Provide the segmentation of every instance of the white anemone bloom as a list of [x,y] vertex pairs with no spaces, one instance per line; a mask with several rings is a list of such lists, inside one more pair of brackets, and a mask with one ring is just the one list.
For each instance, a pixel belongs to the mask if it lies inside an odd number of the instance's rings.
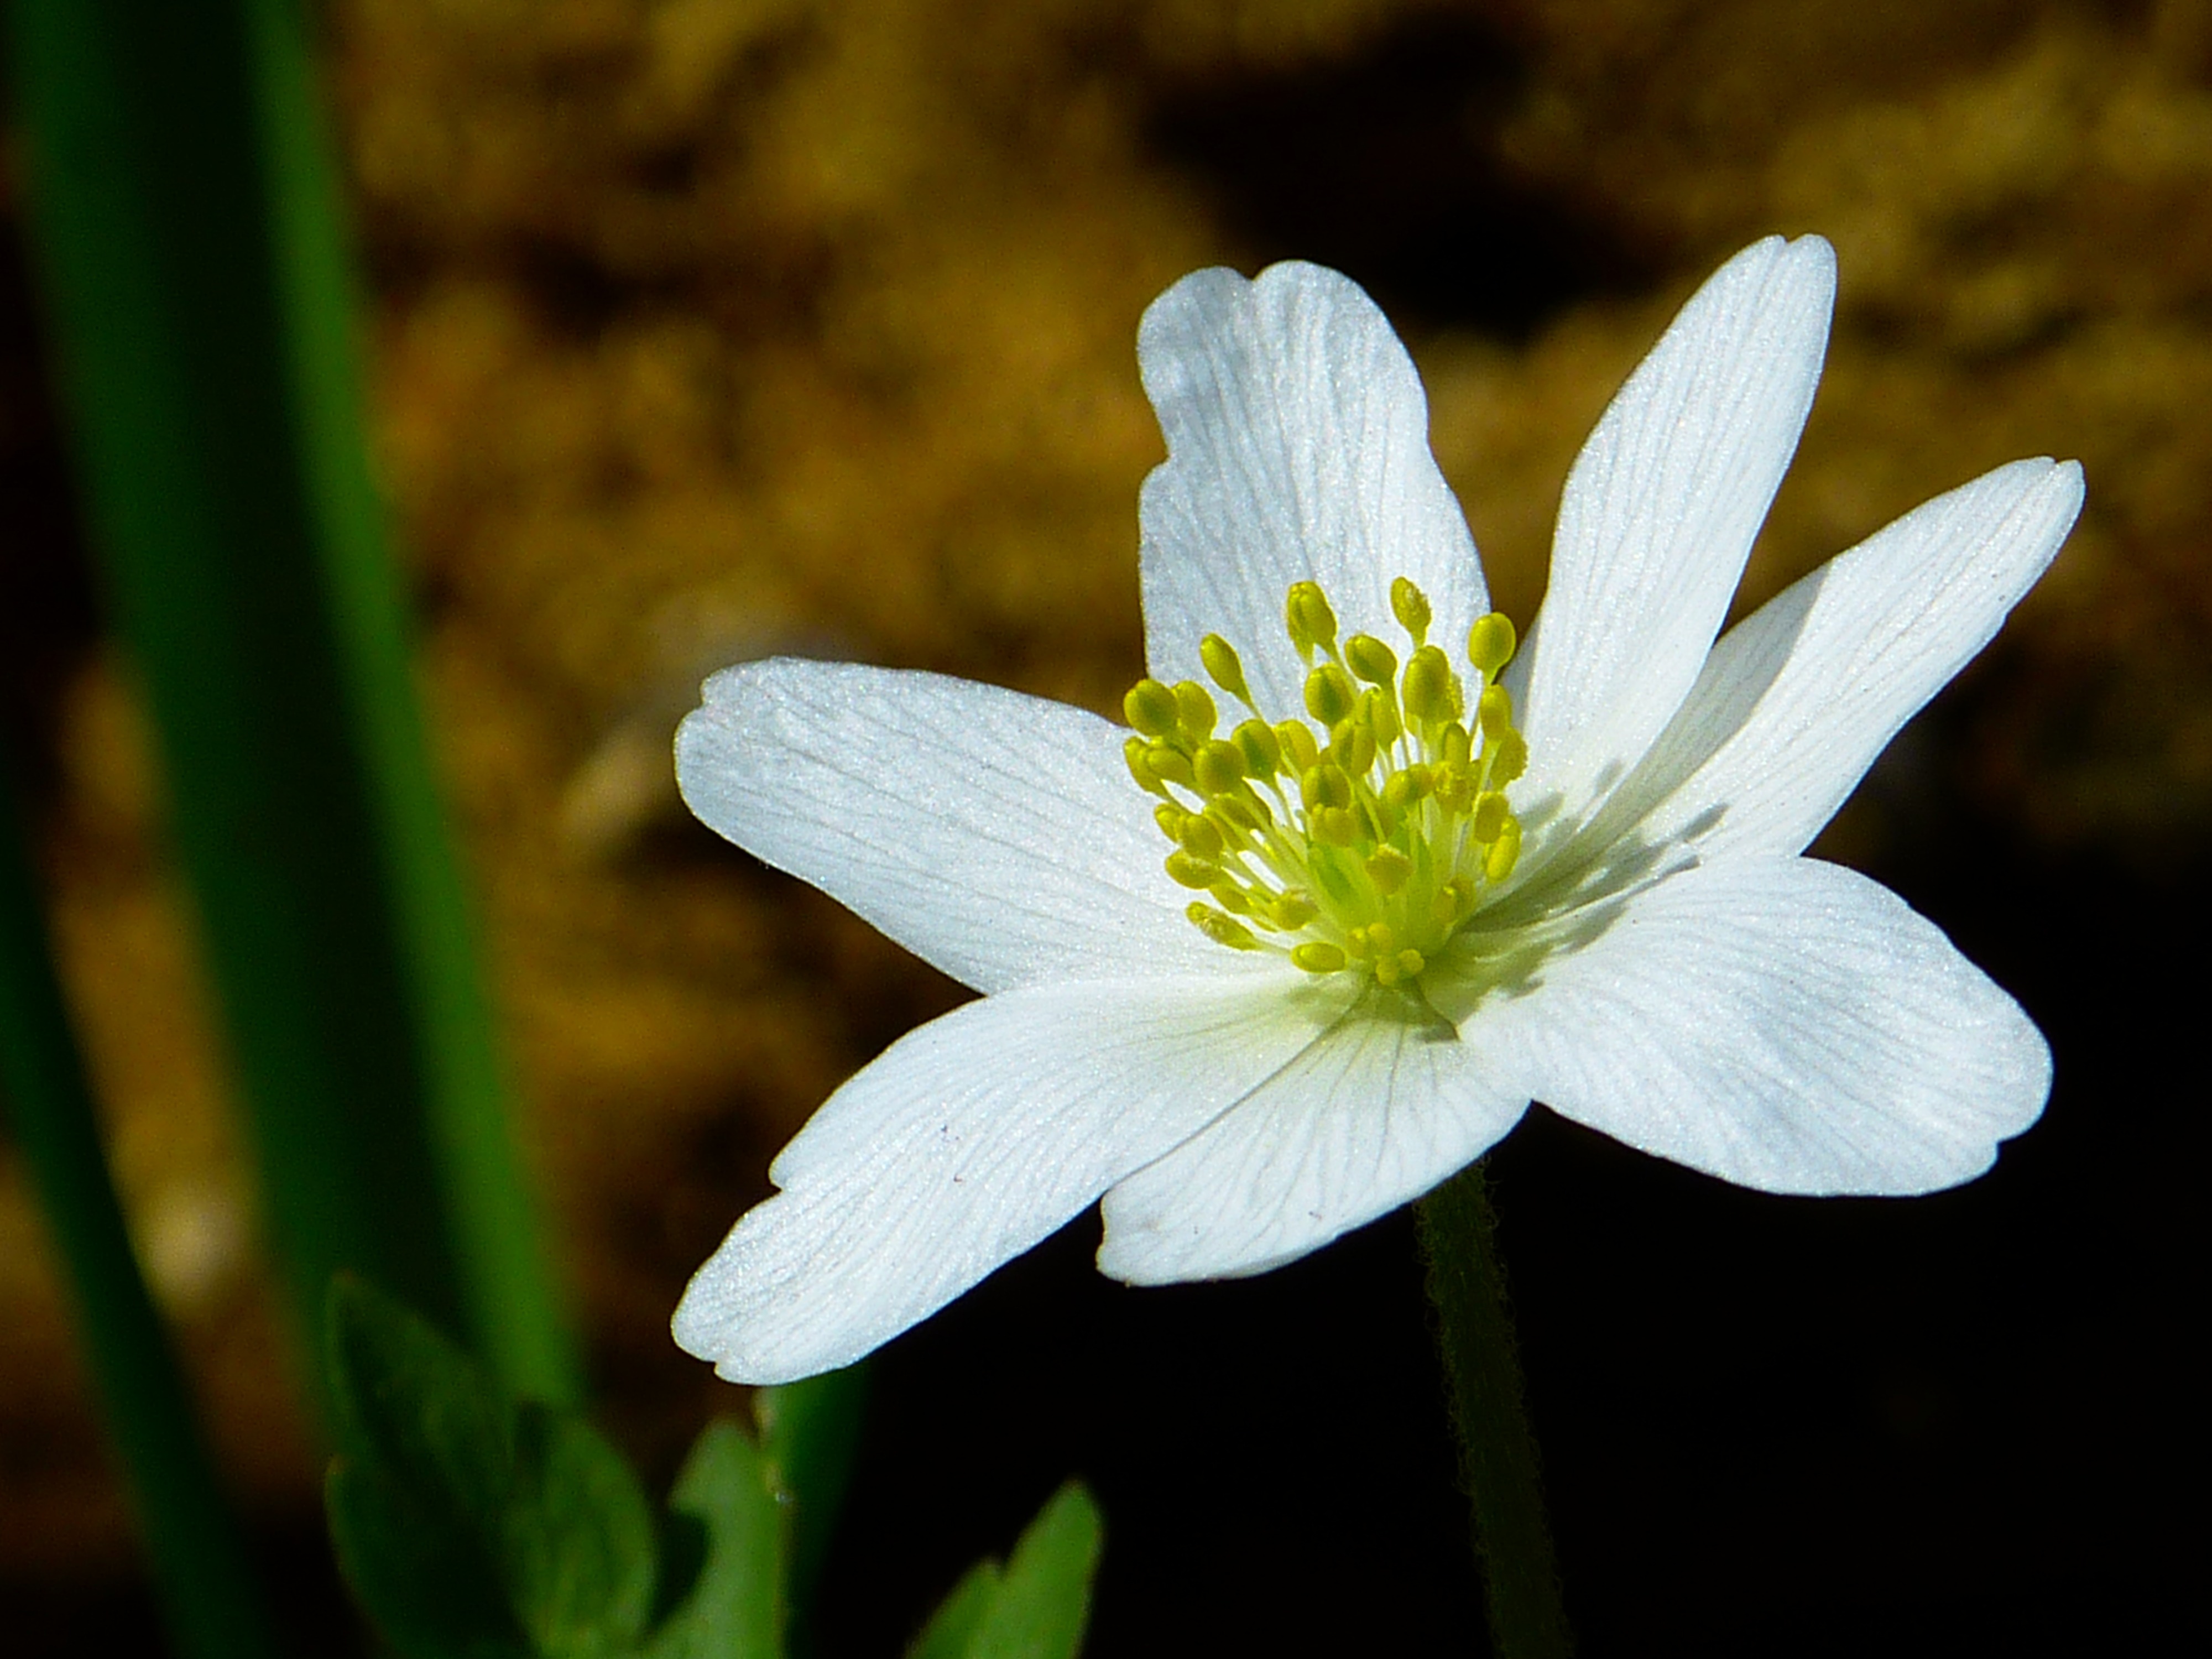
[[1304,264],[1191,275],[1148,309],[1138,355],[1170,451],[1141,493],[1141,573],[1149,674],[1126,702],[1133,731],[1082,709],[927,673],[783,659],[715,675],[676,745],[684,796],[702,820],[762,860],[815,884],[982,997],[908,1035],[836,1091],[772,1165],[776,1194],[746,1214],[692,1282],[674,1320],[678,1343],[739,1382],[790,1380],[858,1359],[1103,1198],[1103,1272],[1140,1285],[1250,1274],[1287,1262],[1426,1192],[1489,1149],[1534,1102],[1644,1150],[1759,1190],[1808,1194],[1923,1193],[1973,1178],[2043,1108],[2051,1074],[2047,1046],[2015,1003],[1886,888],[1802,853],[1899,726],[1983,647],[2056,553],[2082,501],[2079,466],[2037,459],[2006,465],[1906,514],[1715,639],[1814,397],[1832,300],[1832,251],[1814,237],[1749,247],[1697,293],[1607,410],[1565,483],[1546,599],[1524,650],[1491,611],[1476,548],[1427,443],[1425,398],[1409,358],[1369,297],[1343,276]]

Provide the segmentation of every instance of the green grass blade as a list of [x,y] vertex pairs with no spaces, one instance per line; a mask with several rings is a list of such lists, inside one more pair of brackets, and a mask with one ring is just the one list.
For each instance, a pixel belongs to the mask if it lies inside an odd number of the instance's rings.
[[20,835],[9,781],[0,774],[0,1100],[46,1216],[73,1298],[91,1372],[133,1499],[176,1650],[191,1659],[255,1659],[275,1652],[259,1593],[193,1419],[186,1389],[133,1255],[100,1140],[85,1076],[55,978],[43,916]]
[[505,1383],[526,1394],[572,1400],[578,1375],[506,1126],[502,1090],[459,885],[417,724],[403,616],[361,433],[349,284],[333,180],[295,0],[10,0],[11,58],[29,188],[29,222],[92,540],[153,708],[182,862],[193,889],[263,1172],[266,1207],[304,1334],[311,1342],[331,1273],[350,1267],[469,1335]]

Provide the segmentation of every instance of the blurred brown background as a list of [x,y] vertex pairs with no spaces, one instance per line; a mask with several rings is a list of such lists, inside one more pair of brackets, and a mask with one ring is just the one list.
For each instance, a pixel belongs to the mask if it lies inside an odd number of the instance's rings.
[[[1770,231],[1820,231],[1836,244],[1840,308],[1826,376],[1800,458],[1753,562],[1746,605],[1936,490],[2035,453],[2080,456],[2087,514],[1997,646],[1880,769],[1824,848],[1897,883],[2029,1000],[2060,1054],[2052,1117],[1973,1195],[1897,1208],[1747,1200],[1534,1123],[1500,1162],[1519,1288],[1577,1613],[1595,1651],[1966,1651],[2069,1570],[2091,1604],[2143,1609],[2155,1474],[2140,1468],[2177,1386],[2164,1309],[2200,1231],[2176,1170],[2204,1086],[2166,1094],[2163,1056],[2179,1054],[2185,980],[2155,966],[2203,914],[2195,854],[2212,825],[2212,3],[1993,0],[341,0],[326,9],[331,88],[356,195],[380,461],[413,574],[437,742],[471,854],[530,1149],[548,1193],[606,1421],[662,1477],[704,1415],[732,1398],[667,1344],[665,1319],[688,1272],[763,1189],[767,1158],[843,1075],[956,991],[812,892],[771,877],[690,824],[669,776],[667,739],[703,671],[737,656],[794,648],[953,672],[1108,708],[1139,668],[1134,500],[1161,450],[1133,353],[1141,309],[1198,265],[1299,256],[1337,264],[1368,285],[1401,326],[1429,384],[1436,442],[1507,609],[1525,624],[1540,595],[1551,517],[1568,461],[1605,401],[1675,306],[1714,264]],[[335,1641],[313,1530],[315,1472],[126,667],[106,643],[82,560],[17,253],[0,272],[0,681],[33,763],[67,964],[137,1236],[228,1464],[276,1559],[299,1565],[301,1627]],[[1214,1540],[1218,1583],[1143,1565],[1185,1547],[1146,1533],[1164,1476],[1111,1449],[1161,1437],[1054,1440],[1054,1418],[1111,1411],[1110,1401],[1031,1401],[1003,1503],[972,1446],[974,1530],[881,1571],[848,1622],[853,1651],[884,1651],[967,1554],[1001,1546],[1046,1485],[1085,1464],[1109,1499],[1099,1652],[1242,1651],[1269,1595],[1298,1604],[1280,1652],[1363,1603],[1381,1647],[1477,1639],[1441,1472],[1335,1504],[1346,1533],[1397,1523],[1437,1536],[1390,1565],[1340,1555],[1292,1595],[1280,1547]],[[128,1531],[23,1185],[0,1145],[0,1617],[32,1632],[30,1652],[77,1651],[86,1620],[143,1618]],[[1310,1319],[1395,1286],[1410,1328],[1371,1366],[1340,1361],[1348,1339],[1313,1329],[1316,1394],[1279,1407],[1288,1436],[1191,1486],[1235,1481],[1341,1432],[1368,1376],[1443,1456],[1405,1237],[1386,1226],[1304,1280],[1166,1295],[1132,1313],[1064,1242],[885,1375],[880,1467],[951,1433],[927,1365],[976,1376],[1073,1338],[1041,1312],[1072,1295],[1182,1352],[1189,1309],[1263,1322]],[[1782,1328],[1844,1326],[1869,1350],[1778,1341],[1818,1450],[1780,1463],[1765,1420],[1712,1405],[1710,1423],[1654,1403]],[[1694,1237],[1664,1296],[1764,1253],[1771,1278],[1717,1291],[1615,1349],[1613,1261]],[[894,1551],[908,1503],[889,1486],[856,1496],[856,1536]],[[1834,1528],[1905,1532],[1831,1571]],[[1168,1391],[1267,1386],[1176,1371]]]

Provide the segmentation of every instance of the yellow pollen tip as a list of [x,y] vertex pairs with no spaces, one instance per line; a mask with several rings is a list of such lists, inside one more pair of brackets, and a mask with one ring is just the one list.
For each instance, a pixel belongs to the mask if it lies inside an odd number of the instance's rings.
[[1493,787],[1501,787],[1520,778],[1524,773],[1528,759],[1528,749],[1525,740],[1516,730],[1508,730],[1501,735],[1490,751],[1488,764],[1489,780]]
[[1377,745],[1376,736],[1367,725],[1355,718],[1347,718],[1339,722],[1332,733],[1328,754],[1349,777],[1363,777],[1372,765]]
[[1218,634],[1209,634],[1201,641],[1200,650],[1201,661],[1207,673],[1223,690],[1249,708],[1253,706],[1238,655],[1228,641]]
[[1233,949],[1250,951],[1260,948],[1257,940],[1249,929],[1229,916],[1201,902],[1194,902],[1186,910],[1186,916],[1213,941]]
[[1310,810],[1349,807],[1352,797],[1350,781],[1346,773],[1334,764],[1317,764],[1307,769],[1300,780],[1302,802]]
[[1471,628],[1468,642],[1468,653],[1470,662],[1486,680],[1492,678],[1510,661],[1517,647],[1517,635],[1510,618],[1499,612],[1492,612],[1478,620]]
[[1304,702],[1310,715],[1326,727],[1333,728],[1347,717],[1356,705],[1356,694],[1349,677],[1335,663],[1325,663],[1310,671],[1304,684]]
[[1244,758],[1236,744],[1216,739],[1203,744],[1193,759],[1194,778],[1200,791],[1210,797],[1222,795],[1237,787],[1245,775]]
[[1334,647],[1338,628],[1336,616],[1318,584],[1309,580],[1292,584],[1285,598],[1285,626],[1293,645],[1309,657],[1315,648],[1328,651]]
[[1445,654],[1438,647],[1425,646],[1415,652],[1407,665],[1402,680],[1403,704],[1407,719],[1424,724],[1450,719],[1451,668]]
[[1472,836],[1476,841],[1485,843],[1494,842],[1498,838],[1507,814],[1507,800],[1502,793],[1492,791],[1482,793],[1474,800],[1470,821]]
[[1395,847],[1383,846],[1365,860],[1366,872],[1377,890],[1386,896],[1395,896],[1405,887],[1413,872],[1413,861]]
[[1134,684],[1123,698],[1123,710],[1130,726],[1146,738],[1170,738],[1176,733],[1180,722],[1180,711],[1175,694],[1166,684],[1147,678]]
[[1271,778],[1281,769],[1282,751],[1280,740],[1273,728],[1257,718],[1243,721],[1231,734],[1243,760],[1249,775],[1263,780]]
[[1362,695],[1358,719],[1371,733],[1376,746],[1386,749],[1397,741],[1403,730],[1394,696],[1388,687],[1372,687]]
[[1146,763],[1152,773],[1164,782],[1178,784],[1187,787],[1194,787],[1194,774],[1189,758],[1165,739],[1155,738],[1145,749]]
[[1395,678],[1397,670],[1397,657],[1382,641],[1364,634],[1352,635],[1345,644],[1344,662],[1358,679],[1377,686],[1387,686]]
[[1409,948],[1378,958],[1374,965],[1376,981],[1387,987],[1396,985],[1418,977],[1426,966],[1426,961],[1420,952]]
[[1170,854],[1164,863],[1168,874],[1180,885],[1197,890],[1206,890],[1224,878],[1224,872],[1217,866],[1198,858],[1185,851],[1179,850]]
[[1143,737],[1133,736],[1125,741],[1123,750],[1130,774],[1139,787],[1149,793],[1166,797],[1168,793],[1165,785],[1152,768],[1149,758],[1149,745]]
[[1224,878],[1208,890],[1224,909],[1237,916],[1247,916],[1255,913],[1251,899],[1232,880]]
[[1310,817],[1314,832],[1322,841],[1334,847],[1349,848],[1358,840],[1360,826],[1357,814],[1346,808],[1324,806],[1314,810]]
[[1478,709],[1478,717],[1482,732],[1487,742],[1494,742],[1512,728],[1512,702],[1510,694],[1502,686],[1492,684],[1483,690]]
[[1499,833],[1485,856],[1483,871],[1486,882],[1493,885],[1504,880],[1510,876],[1516,862],[1522,836],[1518,821],[1509,814],[1501,824]]
[[1218,710],[1211,695],[1198,682],[1188,680],[1177,683],[1172,692],[1178,711],[1178,723],[1183,735],[1193,743],[1202,742],[1212,735],[1218,723]]
[[1201,815],[1191,815],[1186,817],[1177,838],[1182,848],[1196,860],[1212,863],[1220,859],[1225,847],[1224,839],[1218,827],[1210,819]]
[[1410,579],[1401,575],[1395,579],[1390,587],[1390,602],[1394,615],[1412,639],[1417,648],[1423,646],[1432,618],[1431,608],[1425,594]]
[[[1338,617],[1317,583],[1294,584],[1285,597],[1285,626],[1306,664],[1297,693],[1305,718],[1273,721],[1257,706],[1238,651],[1220,634],[1204,635],[1198,653],[1206,682],[1140,680],[1124,703],[1134,732],[1124,747],[1133,779],[1156,796],[1155,822],[1171,844],[1164,862],[1170,878],[1200,896],[1185,911],[1194,926],[1228,948],[1275,952],[1310,974],[1353,971],[1388,988],[1471,969],[1471,961],[1450,954],[1455,936],[1516,870],[1522,837],[1506,790],[1529,762],[1510,694],[1496,683],[1518,639],[1502,614],[1483,617],[1468,633],[1469,678],[1427,635],[1435,618],[1426,595],[1402,576],[1390,584],[1390,609],[1411,644],[1394,647],[1364,631],[1340,638]],[[1210,684],[1250,713],[1216,736],[1221,716]]]

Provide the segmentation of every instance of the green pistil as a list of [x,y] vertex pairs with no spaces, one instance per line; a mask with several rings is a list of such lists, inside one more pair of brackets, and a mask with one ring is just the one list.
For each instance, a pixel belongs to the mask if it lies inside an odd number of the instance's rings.
[[1218,634],[1201,641],[1200,658],[1213,684],[1252,714],[1222,738],[1215,698],[1198,682],[1139,681],[1123,702],[1133,733],[1124,748],[1134,781],[1161,799],[1154,817],[1174,848],[1165,860],[1171,878],[1212,900],[1194,900],[1186,914],[1207,937],[1227,948],[1276,951],[1308,973],[1365,972],[1387,987],[1416,980],[1514,867],[1522,836],[1504,791],[1526,769],[1527,745],[1514,726],[1510,695],[1496,681],[1517,643],[1510,620],[1493,612],[1474,623],[1466,646],[1475,690],[1471,722],[1466,682],[1427,635],[1433,612],[1419,587],[1402,576],[1391,585],[1392,610],[1410,645],[1403,657],[1375,636],[1356,633],[1339,644],[1337,613],[1317,583],[1293,584],[1285,600],[1285,632],[1310,669],[1303,688],[1307,720],[1270,720],[1252,698],[1237,650]]

